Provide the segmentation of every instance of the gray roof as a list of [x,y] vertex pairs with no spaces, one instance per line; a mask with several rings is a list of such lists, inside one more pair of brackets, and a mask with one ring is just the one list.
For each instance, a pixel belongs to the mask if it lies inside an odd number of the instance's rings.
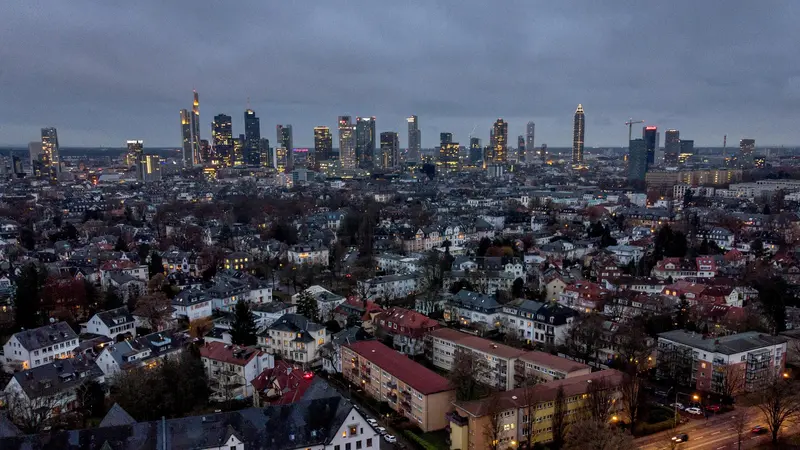
[[451,297],[450,302],[456,304],[457,306],[473,310],[484,311],[489,311],[499,309],[502,305],[499,304],[494,296],[487,295],[466,290],[462,290]]
[[121,368],[125,368],[130,361],[129,357],[150,350],[150,356],[145,358],[137,358],[131,362],[133,365],[137,365],[152,358],[159,357],[165,354],[182,350],[182,346],[184,341],[178,334],[171,334],[168,332],[158,332],[147,335],[138,337],[132,340],[128,340],[116,343],[107,348],[112,357]]
[[195,305],[201,303],[206,302],[210,300],[206,294],[206,293],[198,289],[192,289],[185,289],[179,292],[171,301],[172,305],[181,305],[186,306]]
[[117,403],[115,403],[98,426],[101,427],[105,427],[129,425],[136,423],[136,420],[132,417]]
[[48,325],[34,329],[21,331],[14,335],[20,343],[22,347],[29,351],[35,350],[78,338],[78,336],[72,328],[65,322],[58,322],[53,324]]
[[324,326],[311,321],[302,315],[290,313],[282,316],[267,328],[270,330],[285,331],[291,331],[300,335],[300,337],[295,338],[296,341],[305,342],[310,342],[316,339],[310,334],[326,328]]
[[787,338],[780,336],[772,336],[754,331],[730,335],[716,338],[710,337],[705,337],[699,333],[695,333],[684,330],[674,330],[658,334],[660,338],[666,339],[677,343],[711,352],[724,354],[728,355],[750,351],[787,342]]
[[96,379],[103,376],[101,369],[91,360],[81,356],[58,360],[50,363],[20,372],[14,373],[14,378],[29,398],[35,398],[52,395],[56,393],[69,391],[75,388],[87,380]]
[[127,307],[123,306],[118,308],[100,312],[95,315],[108,327],[114,327],[123,324],[134,322],[134,318],[128,311]]

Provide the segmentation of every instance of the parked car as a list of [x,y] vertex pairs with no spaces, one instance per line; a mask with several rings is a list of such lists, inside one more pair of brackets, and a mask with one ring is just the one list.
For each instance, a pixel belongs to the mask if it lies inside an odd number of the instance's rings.
[[685,408],[685,406],[681,403],[672,403],[671,402],[670,407],[676,408],[679,410],[684,410]]
[[375,427],[377,426],[377,422],[376,420],[372,418],[368,418],[367,421],[371,426]]
[[720,411],[721,409],[720,405],[712,404],[714,405],[708,405],[706,408],[707,411],[715,412],[715,413]]
[[684,433],[681,433],[677,435],[673,437],[672,436],[672,441],[674,441],[678,443],[683,442],[685,442],[689,440],[688,434]]
[[694,407],[689,407],[691,408],[686,408],[684,411],[690,414],[698,415],[702,415],[704,413],[703,412],[700,408]]
[[751,433],[757,435],[764,434],[769,432],[769,428],[759,425],[757,426],[756,426],[751,429]]
[[669,391],[660,390],[656,390],[655,393],[657,395],[662,397],[666,397],[669,393]]
[[396,443],[397,441],[395,436],[387,434],[384,437],[385,440],[390,443]]
[[375,428],[378,433],[382,435],[386,435],[387,433],[386,429],[383,427],[378,426],[378,427]]

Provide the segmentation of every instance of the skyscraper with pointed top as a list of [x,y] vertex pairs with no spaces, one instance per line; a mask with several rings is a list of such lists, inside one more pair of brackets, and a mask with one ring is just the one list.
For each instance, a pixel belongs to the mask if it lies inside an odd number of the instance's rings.
[[193,157],[192,152],[192,130],[193,120],[190,113],[187,109],[181,109],[180,112],[181,132],[182,142],[182,159],[184,167],[192,166]]
[[202,163],[201,159],[200,142],[201,141],[200,134],[200,124],[199,101],[199,95],[196,90],[193,90],[193,103],[191,119],[191,165]]
[[573,137],[572,160],[572,164],[583,164],[584,158],[585,116],[582,104],[579,104],[574,115],[573,130]]

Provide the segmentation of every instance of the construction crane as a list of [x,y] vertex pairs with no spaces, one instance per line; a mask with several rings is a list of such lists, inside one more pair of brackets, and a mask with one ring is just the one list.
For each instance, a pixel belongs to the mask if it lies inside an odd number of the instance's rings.
[[635,124],[643,123],[646,121],[642,120],[635,120],[631,118],[629,118],[629,120],[624,124],[628,126],[629,130],[629,137],[628,141],[630,142],[632,137],[632,125]]

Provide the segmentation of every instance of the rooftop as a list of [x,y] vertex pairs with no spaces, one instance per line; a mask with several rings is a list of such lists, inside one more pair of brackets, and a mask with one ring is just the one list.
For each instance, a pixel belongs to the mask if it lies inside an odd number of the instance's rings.
[[413,361],[406,356],[377,341],[360,341],[345,345],[350,349],[410,386],[424,395],[433,394],[453,389],[448,380],[427,368]]
[[787,338],[780,336],[773,336],[753,331],[714,338],[705,336],[699,333],[695,333],[684,330],[674,330],[658,334],[660,339],[664,339],[695,348],[698,348],[710,352],[719,353],[728,355],[750,351],[787,342]]

